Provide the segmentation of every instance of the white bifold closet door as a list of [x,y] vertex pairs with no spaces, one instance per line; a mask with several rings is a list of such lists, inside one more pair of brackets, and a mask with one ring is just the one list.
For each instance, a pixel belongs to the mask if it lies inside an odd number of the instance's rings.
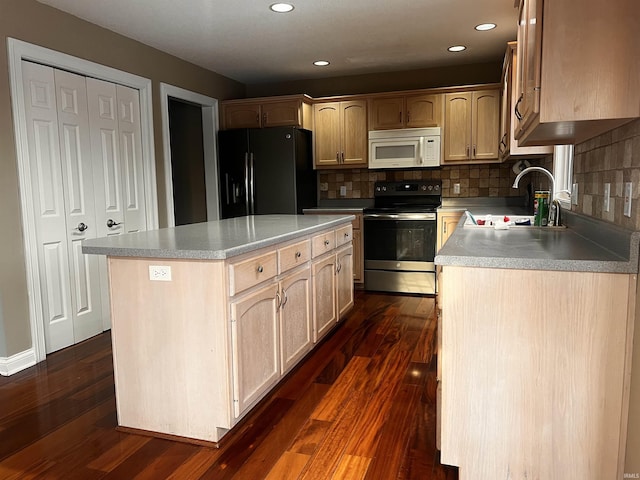
[[145,217],[138,91],[29,62],[22,62],[32,187],[38,244],[38,261],[46,350],[50,353],[95,335],[110,327],[109,300],[106,261],[103,257],[81,254],[81,243],[83,239],[145,229]]

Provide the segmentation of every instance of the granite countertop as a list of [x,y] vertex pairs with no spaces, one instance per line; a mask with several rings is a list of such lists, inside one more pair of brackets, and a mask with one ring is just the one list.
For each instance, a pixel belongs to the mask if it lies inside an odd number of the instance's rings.
[[435,263],[440,265],[516,269],[574,271],[620,273],[638,273],[638,260],[640,241],[640,232],[631,231],[588,217],[570,212],[563,212],[564,222],[567,228],[517,227],[506,230],[496,230],[492,228],[463,227],[466,217],[463,216],[454,232],[435,257]]
[[298,237],[334,227],[353,220],[355,216],[346,214],[344,216],[326,215],[265,215],[241,217],[121,235],[85,240],[82,245],[82,253],[130,257],[194,259],[225,259],[297,238]]

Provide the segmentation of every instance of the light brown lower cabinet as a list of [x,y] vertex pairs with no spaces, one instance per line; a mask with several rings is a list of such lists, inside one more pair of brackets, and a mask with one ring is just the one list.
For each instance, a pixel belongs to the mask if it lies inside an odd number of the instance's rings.
[[439,299],[442,309],[438,372],[441,397],[439,411],[441,463],[458,466],[460,479],[489,480],[515,478],[560,479],[576,478],[595,480],[623,478],[629,401],[630,372],[636,297],[636,276],[631,274],[521,270],[443,266],[442,294]]
[[[352,226],[349,221],[312,236],[304,235],[286,242],[224,260],[212,260],[116,257],[108,257],[112,306],[112,336],[118,424],[121,428],[198,442],[217,442],[261,400],[314,346],[314,341],[327,334],[353,305]],[[171,273],[170,281],[151,281],[149,277],[150,266],[167,266]]]

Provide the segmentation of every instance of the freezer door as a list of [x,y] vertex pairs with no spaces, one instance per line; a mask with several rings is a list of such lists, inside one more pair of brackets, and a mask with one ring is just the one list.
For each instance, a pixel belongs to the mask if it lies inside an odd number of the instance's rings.
[[218,131],[220,200],[220,218],[228,218],[248,215],[250,201],[249,179],[247,175],[249,168],[249,154],[248,133],[246,129]]

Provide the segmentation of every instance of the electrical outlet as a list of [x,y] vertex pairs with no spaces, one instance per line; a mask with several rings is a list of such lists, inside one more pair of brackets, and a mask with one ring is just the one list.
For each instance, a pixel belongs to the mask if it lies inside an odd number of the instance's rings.
[[625,182],[624,187],[624,202],[623,211],[625,216],[631,217],[632,197],[632,182]]
[[604,212],[609,212],[610,208],[610,187],[611,187],[610,183],[605,183],[604,186],[604,197],[603,208]]
[[340,196],[345,197],[346,195],[346,186],[340,186]]
[[574,205],[578,205],[578,183],[573,183],[572,187],[571,196],[571,204]]
[[172,281],[171,270],[171,266],[165,266],[149,265],[149,276],[150,280],[155,281]]
[[453,186],[453,193],[456,194],[460,194],[460,183],[455,183]]

